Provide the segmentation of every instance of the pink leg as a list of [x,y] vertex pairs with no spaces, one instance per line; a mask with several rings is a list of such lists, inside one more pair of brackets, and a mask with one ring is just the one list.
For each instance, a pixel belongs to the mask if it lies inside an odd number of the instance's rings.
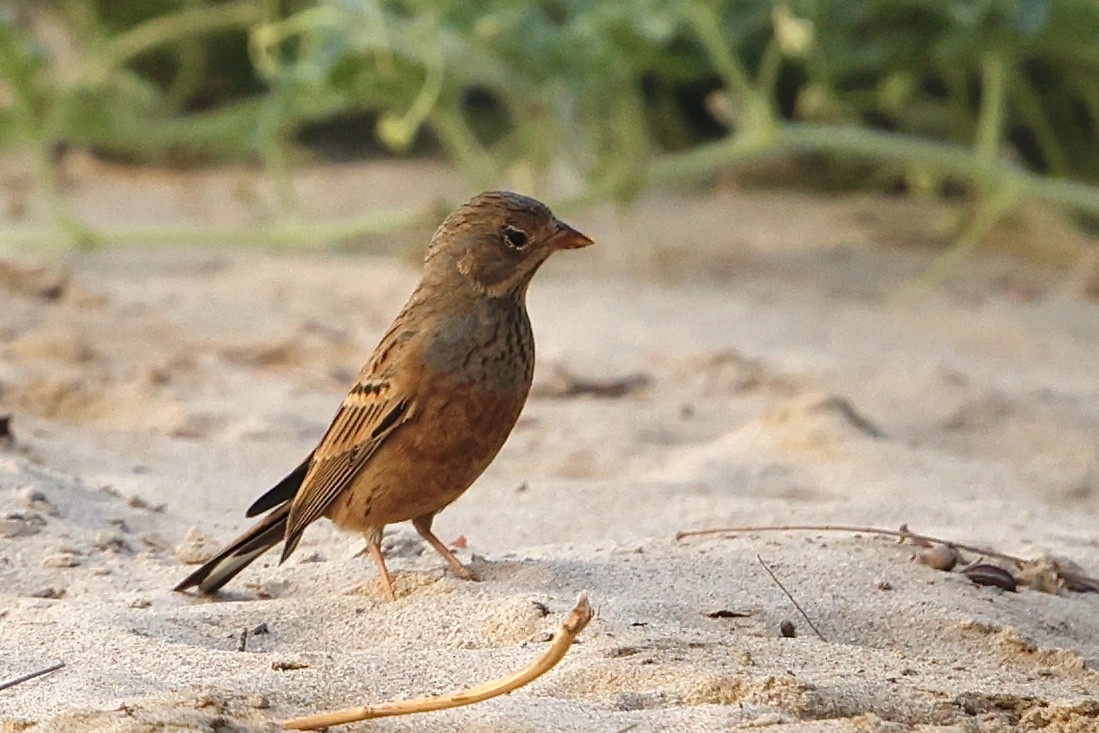
[[475,580],[472,572],[458,560],[455,556],[437,537],[431,530],[433,515],[424,515],[413,520],[413,525],[424,540],[428,542],[446,561],[451,570],[456,576],[465,580]]
[[368,541],[367,550],[373,559],[379,571],[379,578],[382,584],[385,595],[391,601],[396,601],[393,579],[387,568],[384,557],[381,550],[380,541]]

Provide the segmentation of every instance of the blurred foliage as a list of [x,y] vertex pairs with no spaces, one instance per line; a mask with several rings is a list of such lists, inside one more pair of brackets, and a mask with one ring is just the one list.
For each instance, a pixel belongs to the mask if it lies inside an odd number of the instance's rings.
[[1099,180],[1099,8],[1095,0],[782,0],[536,0],[315,0],[58,0],[50,4],[24,1],[0,12],[0,147],[23,146],[37,158],[38,181],[62,218],[65,209],[48,182],[48,157],[59,144],[86,148],[104,156],[149,163],[197,163],[256,156],[274,176],[285,178],[296,149],[323,136],[327,124],[363,121],[362,133],[395,155],[439,147],[478,187],[508,185],[536,192],[550,174],[587,199],[628,199],[649,183],[703,178],[730,164],[770,154],[808,153],[859,158],[909,185],[938,191],[948,178],[968,185],[997,212],[1027,194],[1099,213],[1099,197],[1088,184]]

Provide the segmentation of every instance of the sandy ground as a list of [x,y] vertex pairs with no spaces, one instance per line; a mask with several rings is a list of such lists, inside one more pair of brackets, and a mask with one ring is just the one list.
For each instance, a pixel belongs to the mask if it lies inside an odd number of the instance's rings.
[[[195,561],[246,526],[242,509],[308,452],[325,428],[354,373],[417,280],[413,260],[354,253],[264,253],[220,248],[119,250],[68,256],[38,272],[10,270],[0,280],[0,414],[10,414],[14,439],[0,445],[0,681],[63,660],[65,669],[0,693],[0,731],[267,731],[287,716],[455,689],[507,673],[540,654],[579,591],[587,591],[600,613],[558,669],[512,696],[449,712],[360,724],[352,730],[571,731],[1099,731],[1099,594],[992,589],[912,561],[919,548],[863,533],[749,532],[676,541],[675,532],[712,526],[837,523],[912,529],[1031,558],[1061,556],[1099,574],[1099,306],[1068,268],[987,253],[968,263],[945,286],[912,299],[895,296],[933,261],[923,242],[944,212],[904,202],[726,190],[645,200],[628,222],[611,210],[570,215],[601,247],[559,256],[538,276],[529,300],[540,354],[534,397],[495,465],[435,525],[482,577],[476,584],[453,579],[408,526],[392,526],[386,542],[401,597],[383,603],[360,541],[320,521],[285,567],[265,557],[211,601],[170,592]],[[144,182],[170,214],[200,215],[220,199],[200,200]],[[142,188],[75,194],[88,216]],[[620,396],[571,394],[577,378],[633,384]],[[1064,233],[1042,217],[1012,230],[1020,241]],[[819,638],[761,566],[765,560],[820,630]],[[388,251],[419,250],[423,232],[386,242]],[[461,191],[452,179],[419,194]],[[306,196],[323,197],[324,185],[306,178]],[[796,638],[780,636],[782,621],[794,623]]]

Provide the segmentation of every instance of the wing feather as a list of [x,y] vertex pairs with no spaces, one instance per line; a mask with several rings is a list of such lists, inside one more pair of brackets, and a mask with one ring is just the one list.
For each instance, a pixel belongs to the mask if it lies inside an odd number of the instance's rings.
[[389,435],[412,415],[411,400],[395,394],[392,383],[387,380],[371,380],[358,383],[345,399],[328,430],[314,453],[312,463],[292,503],[286,529],[286,541],[280,562],[285,560],[293,551],[306,526],[321,517],[338,495],[349,486],[355,476]]

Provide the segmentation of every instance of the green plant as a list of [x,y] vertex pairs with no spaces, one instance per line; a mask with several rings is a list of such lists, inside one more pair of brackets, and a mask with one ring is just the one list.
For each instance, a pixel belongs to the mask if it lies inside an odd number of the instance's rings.
[[[303,128],[349,113],[372,121],[374,136],[395,155],[436,143],[477,188],[506,185],[538,192],[563,179],[569,201],[627,200],[647,186],[704,179],[723,168],[763,157],[804,154],[862,161],[910,187],[936,192],[947,179],[968,186],[976,208],[951,257],[978,243],[996,218],[1022,198],[1036,198],[1099,215],[1099,145],[1099,6],[1090,0],[845,0],[639,0],[448,1],[442,0],[173,0],[83,3],[70,1],[61,17],[84,53],[78,73],[61,77],[12,19],[0,20],[0,66],[17,103],[0,113],[0,146],[17,140],[35,157],[38,180],[67,236],[88,240],[48,182],[48,151],[59,140],[107,155],[154,162],[256,156],[276,181],[288,181]],[[292,188],[283,184],[279,219],[269,225],[276,241],[317,240],[308,227],[296,227]],[[406,224],[415,212],[392,212],[379,219],[344,223],[325,234]]]

